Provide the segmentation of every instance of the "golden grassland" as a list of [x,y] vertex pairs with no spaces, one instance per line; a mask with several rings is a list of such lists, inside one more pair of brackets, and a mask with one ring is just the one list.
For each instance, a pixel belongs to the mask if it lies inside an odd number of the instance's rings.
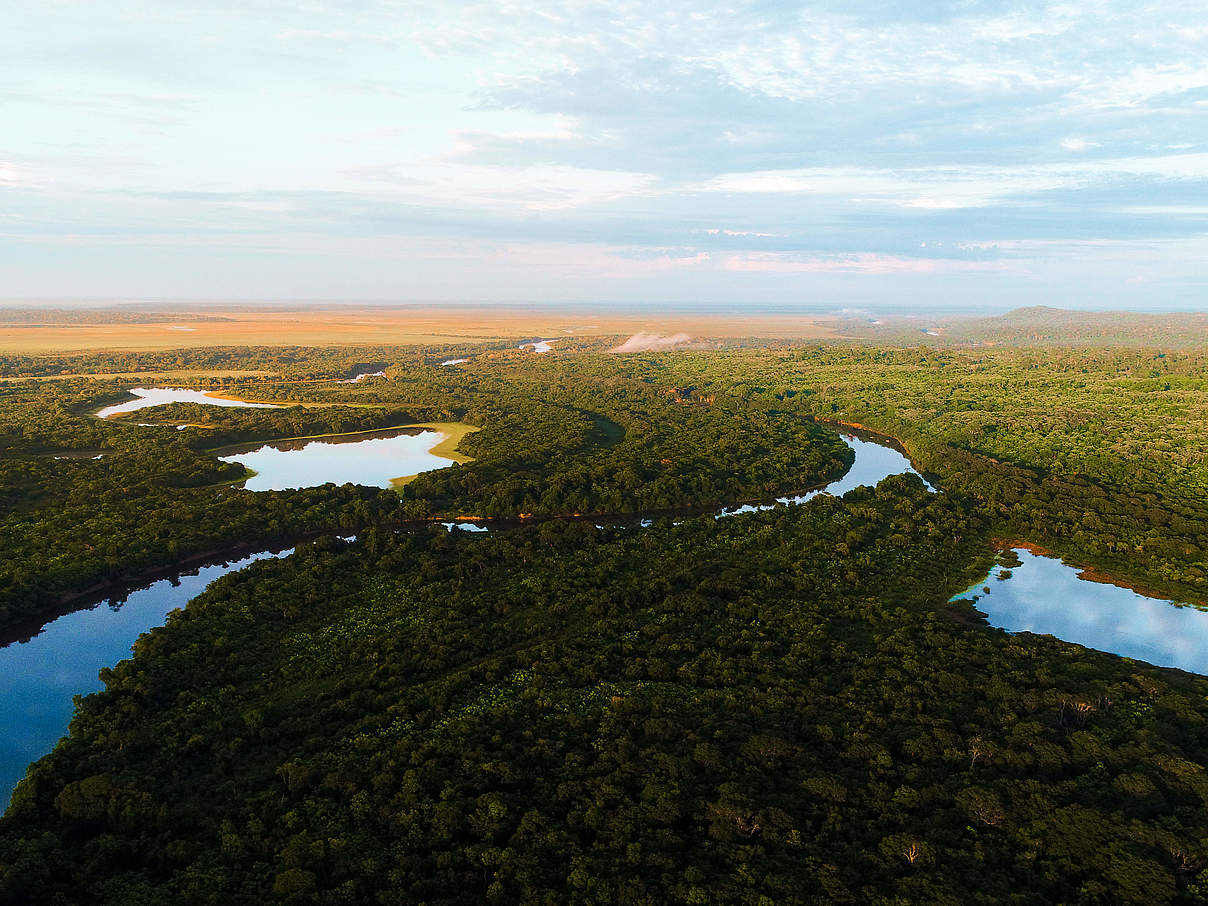
[[585,308],[468,307],[411,306],[403,307],[246,307],[237,309],[220,306],[210,310],[222,320],[145,323],[120,323],[115,319],[113,323],[73,323],[67,311],[59,322],[29,324],[5,319],[4,309],[0,307],[0,353],[41,354],[99,351],[143,351],[223,346],[447,345],[512,339],[572,337],[623,336],[643,331],[665,334],[684,332],[695,338],[734,339],[748,337],[795,339],[819,339],[837,336],[820,318],[779,315],[732,315],[661,313],[606,313]]
[[180,369],[172,370],[129,372],[105,372],[73,373],[24,377],[20,376],[10,376],[0,377],[0,383],[7,383],[25,381],[58,381],[75,378],[81,378],[107,380],[156,381],[168,380],[184,382],[191,380],[214,378],[255,378],[265,376],[272,372],[261,370],[214,370]]

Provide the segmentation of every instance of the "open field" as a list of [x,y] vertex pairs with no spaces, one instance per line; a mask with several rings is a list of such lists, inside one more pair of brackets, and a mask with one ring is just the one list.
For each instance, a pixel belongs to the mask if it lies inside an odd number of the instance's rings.
[[73,373],[24,377],[8,376],[0,377],[0,383],[34,380],[43,381],[57,381],[75,378],[150,381],[175,381],[182,382],[204,378],[251,378],[267,376],[270,372],[262,370],[217,370],[179,369],[161,371]]
[[258,346],[433,345],[485,342],[512,339],[632,335],[642,331],[663,334],[687,333],[694,338],[733,339],[747,337],[798,339],[836,338],[837,334],[819,318],[781,315],[741,317],[709,314],[601,313],[584,308],[458,307],[414,306],[392,308],[314,307],[227,307],[206,309],[222,319],[148,323],[121,321],[122,311],[115,310],[112,323],[99,322],[94,311],[87,321],[73,319],[76,312],[64,309],[55,323],[30,323],[9,318],[0,307],[0,352],[38,354],[108,350],[149,350],[244,345]]

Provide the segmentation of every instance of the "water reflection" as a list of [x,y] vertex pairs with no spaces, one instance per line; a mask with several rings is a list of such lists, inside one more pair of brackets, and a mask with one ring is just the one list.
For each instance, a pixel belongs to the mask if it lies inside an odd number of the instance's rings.
[[1053,635],[1061,640],[1158,665],[1208,675],[1208,613],[1143,595],[1126,588],[1079,578],[1079,570],[1057,559],[1016,548],[1019,566],[995,565],[987,579],[952,599],[977,597],[976,608],[987,614],[991,625],[1010,631]]
[[129,392],[139,398],[134,400],[104,408],[96,413],[97,417],[104,418],[136,411],[146,408],[177,402],[186,402],[225,407],[278,408],[276,404],[247,402],[242,400],[225,398],[211,395],[211,392],[178,388],[133,388]]
[[361,485],[389,488],[395,479],[449,466],[453,460],[431,452],[448,436],[440,431],[421,430],[356,440],[344,439],[303,439],[273,442],[252,450],[219,457],[222,461],[239,463],[257,473],[244,484],[246,489],[254,491],[280,490],[314,487],[330,482],[338,485],[350,482]]
[[205,566],[192,575],[162,580],[129,595],[123,603],[77,611],[57,618],[30,640],[0,647],[0,788],[0,813],[6,808],[12,791],[32,761],[47,753],[66,732],[73,712],[73,697],[101,690],[98,671],[130,656],[131,646],[144,631],[162,624],[171,610],[182,608],[216,578],[270,556],[287,556],[290,550],[279,554],[264,551],[224,565]]
[[[855,458],[851,467],[841,478],[821,488],[796,496],[777,498],[777,504],[799,505],[807,502],[822,494],[840,497],[849,491],[861,486],[875,487],[883,479],[895,474],[913,474],[923,478],[907,457],[898,450],[873,441],[867,441],[853,435],[843,435],[842,440],[855,452]],[[747,504],[731,509],[723,509],[717,516],[723,517],[773,509],[776,504]],[[924,484],[928,490],[934,493],[936,489],[923,479]]]

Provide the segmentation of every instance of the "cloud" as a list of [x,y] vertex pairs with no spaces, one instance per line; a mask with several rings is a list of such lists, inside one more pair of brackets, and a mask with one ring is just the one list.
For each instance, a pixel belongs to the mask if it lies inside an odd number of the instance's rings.
[[665,350],[690,343],[693,339],[687,334],[682,332],[667,336],[654,333],[638,332],[610,351],[614,353],[623,353]]
[[1093,148],[1101,147],[1101,143],[1091,142],[1081,138],[1073,137],[1061,139],[1060,146],[1066,150],[1073,151],[1081,151]]
[[[697,191],[715,193],[830,195],[844,197],[856,203],[939,209],[980,207],[1015,197],[1053,190],[1117,183],[1123,178],[1185,181],[1203,183],[1208,180],[1208,153],[1189,153],[1110,158],[1085,161],[1006,165],[946,165],[890,169],[850,167],[788,169],[721,174],[696,186]],[[1094,147],[1089,142],[1077,147]]]
[[862,253],[844,255],[810,256],[762,252],[728,256],[724,261],[724,268],[731,271],[812,274],[906,275],[988,271],[1004,271],[1008,265],[1001,261],[965,260],[946,258],[918,258]]
[[[709,294],[789,299],[806,283],[837,293],[869,276],[918,275],[937,284],[982,274],[996,288],[1043,260],[1067,269],[1054,294],[1087,292],[1104,260],[1088,241],[1115,243],[1113,255],[1146,247],[1143,273],[1191,273],[1204,266],[1163,240],[1197,242],[1207,228],[1208,148],[1208,60],[1203,10],[1187,0],[1088,0],[1080,4],[998,0],[819,0],[803,5],[751,0],[668,0],[656,8],[607,0],[414,0],[217,1],[164,0],[153,13],[17,0],[23,29],[0,34],[0,49],[16,75],[0,91],[7,118],[0,154],[7,232],[19,223],[24,242],[74,240],[159,250],[173,243],[233,256],[265,255],[289,285],[288,249],[331,247],[344,263],[361,256],[365,274],[388,272],[395,248],[428,249],[450,295],[469,285],[513,292],[498,276],[526,278],[539,296],[557,298],[579,279],[607,298],[693,298]],[[491,278],[474,282],[458,242],[495,263]],[[119,272],[83,255],[60,263],[108,279]],[[163,275],[211,280],[216,269],[194,266]],[[147,252],[149,274],[169,260]]]

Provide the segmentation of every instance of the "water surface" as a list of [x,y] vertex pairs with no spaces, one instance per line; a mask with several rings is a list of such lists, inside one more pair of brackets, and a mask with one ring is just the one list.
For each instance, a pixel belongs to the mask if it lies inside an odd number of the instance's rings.
[[378,371],[357,373],[353,378],[338,381],[341,383],[359,383],[366,379],[373,377],[385,377],[385,370],[380,370]]
[[[777,503],[785,505],[801,505],[822,494],[840,497],[849,491],[862,486],[875,487],[883,479],[895,474],[913,474],[923,478],[907,457],[896,449],[871,440],[864,440],[853,435],[842,435],[842,441],[856,453],[852,465],[842,477],[820,488],[795,496],[777,498]],[[718,515],[722,517],[773,509],[776,504],[747,504],[731,509],[723,509]],[[923,479],[928,490],[934,493],[936,489]]]
[[953,599],[976,597],[975,607],[986,614],[991,625],[1013,632],[1048,634],[1065,641],[1166,667],[1173,667],[1200,674],[1208,674],[1208,612],[1141,595],[1131,589],[1079,578],[1080,571],[1058,559],[1035,554],[1025,549],[1014,550],[1022,564],[1016,567],[995,566],[987,578]]
[[[262,552],[225,565],[203,567],[194,575],[156,582],[131,594],[119,608],[101,606],[68,614],[50,623],[33,639],[0,648],[0,810],[6,807],[13,788],[24,775],[28,764],[50,751],[66,732],[73,710],[73,696],[100,690],[98,671],[129,656],[131,644],[146,630],[163,623],[169,611],[182,607],[215,579],[265,557],[288,555]],[[260,473],[247,483],[254,491],[270,486],[297,487],[347,479],[370,485],[370,468],[388,485],[391,477],[447,466],[450,461],[429,452],[445,435],[428,429],[419,433],[369,438],[347,443],[325,440],[286,442],[222,458],[242,462]],[[843,440],[856,452],[854,463],[846,475],[822,489],[778,502],[799,505],[823,493],[839,495],[859,485],[874,485],[887,476],[904,472],[917,473],[906,457],[894,449],[847,435]],[[487,532],[489,526],[465,522],[444,522],[448,531]],[[724,516],[772,508],[770,504],[721,511]],[[352,477],[335,477],[347,467]],[[641,520],[643,528],[654,524],[650,519]]]
[[430,452],[448,436],[432,429],[417,432],[401,433],[393,436],[356,439],[323,439],[273,442],[252,450],[219,457],[222,461],[239,463],[256,473],[244,486],[247,490],[262,491],[315,487],[330,482],[338,485],[350,482],[361,485],[390,488],[393,479],[447,467],[454,461]]
[[247,402],[242,400],[225,398],[212,395],[211,392],[178,388],[133,388],[129,392],[139,398],[128,402],[114,405],[102,409],[96,413],[97,417],[104,418],[136,411],[146,408],[177,402],[186,402],[225,407],[278,408],[276,404]]
[[202,567],[193,575],[161,580],[130,594],[120,606],[100,606],[67,614],[47,624],[38,635],[25,642],[13,642],[0,649],[0,813],[6,808],[13,789],[26,772],[27,765],[49,752],[66,732],[74,709],[73,697],[101,690],[98,671],[130,656],[131,645],[143,632],[164,622],[169,611],[182,607],[215,579],[265,557],[288,555],[288,551],[278,554],[264,551],[227,564]]

